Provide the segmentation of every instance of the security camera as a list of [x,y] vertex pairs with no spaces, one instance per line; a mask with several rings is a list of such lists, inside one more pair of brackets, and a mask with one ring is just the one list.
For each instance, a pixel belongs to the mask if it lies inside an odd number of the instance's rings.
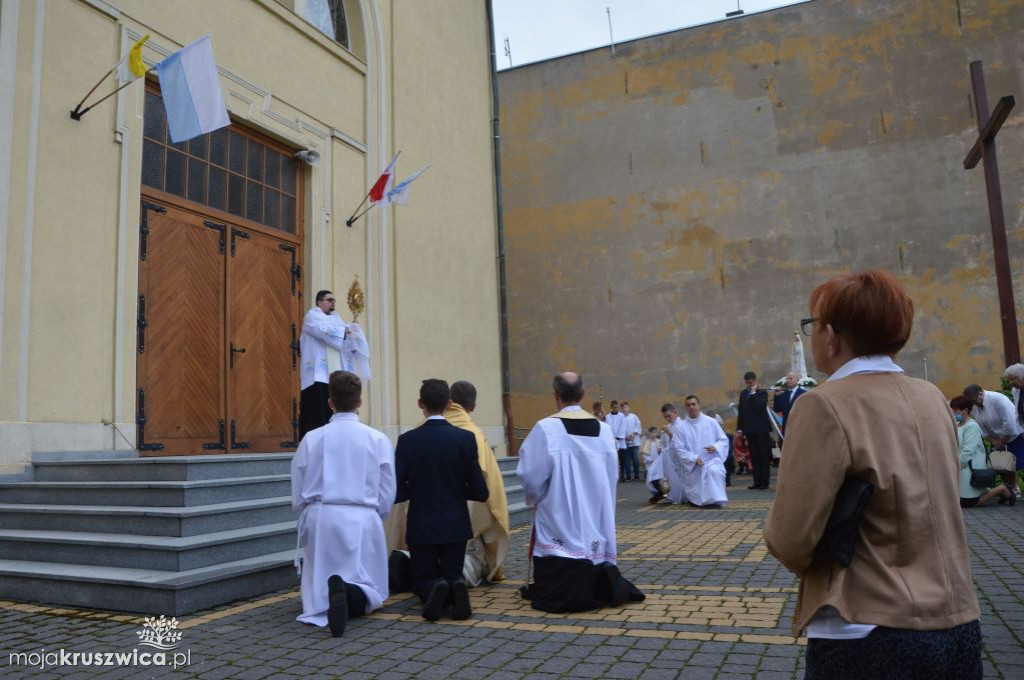
[[311,149],[307,150],[300,150],[293,154],[293,157],[297,158],[312,166],[317,165],[320,159],[320,154],[314,150]]

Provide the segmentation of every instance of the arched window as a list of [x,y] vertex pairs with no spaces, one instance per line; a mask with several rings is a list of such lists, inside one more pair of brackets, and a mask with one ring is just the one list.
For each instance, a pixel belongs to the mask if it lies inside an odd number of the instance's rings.
[[[336,41],[347,49],[351,49],[343,0],[303,0],[301,11],[301,16],[319,30]],[[296,2],[296,8],[299,9],[299,2]]]

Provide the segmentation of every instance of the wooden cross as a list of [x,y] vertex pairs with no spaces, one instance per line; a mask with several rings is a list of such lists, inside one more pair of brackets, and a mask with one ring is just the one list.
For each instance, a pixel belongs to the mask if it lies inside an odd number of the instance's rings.
[[981,159],[983,166],[992,235],[993,249],[1002,328],[1005,361],[1007,365],[1020,362],[1020,352],[1003,208],[995,145],[995,136],[1016,102],[1013,96],[1001,97],[990,117],[981,60],[969,64],[979,133],[978,137],[963,163],[965,169],[973,169]]

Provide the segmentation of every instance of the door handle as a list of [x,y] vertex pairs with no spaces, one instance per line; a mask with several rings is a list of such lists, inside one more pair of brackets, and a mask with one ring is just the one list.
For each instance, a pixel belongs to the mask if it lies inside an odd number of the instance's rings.
[[239,353],[243,354],[246,352],[246,348],[236,348],[231,342],[230,347],[230,368],[233,368],[234,364],[234,357],[235,353]]

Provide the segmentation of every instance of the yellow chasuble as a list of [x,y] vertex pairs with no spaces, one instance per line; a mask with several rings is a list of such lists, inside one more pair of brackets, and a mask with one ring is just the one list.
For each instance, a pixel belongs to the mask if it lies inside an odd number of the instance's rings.
[[481,536],[484,543],[488,573],[487,580],[493,582],[503,579],[502,567],[506,557],[510,530],[506,494],[500,468],[483,432],[474,424],[470,416],[461,405],[453,403],[443,414],[451,424],[473,433],[477,444],[479,463],[488,487],[489,495],[486,504],[470,501],[469,507],[474,536]]

